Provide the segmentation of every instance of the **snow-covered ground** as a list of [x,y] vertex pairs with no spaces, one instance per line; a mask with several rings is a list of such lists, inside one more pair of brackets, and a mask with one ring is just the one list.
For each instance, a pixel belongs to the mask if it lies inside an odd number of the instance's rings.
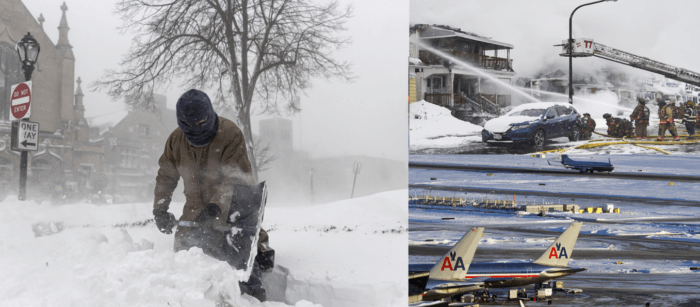
[[[472,172],[418,169],[409,169],[409,183],[430,186],[441,186],[475,188],[491,189],[495,192],[502,190],[519,191],[523,193],[530,191],[558,193],[585,196],[606,196],[611,197],[616,196],[639,197],[657,200],[687,200],[700,202],[700,196],[697,192],[700,188],[700,182],[676,182],[672,185],[667,181],[643,181],[631,179],[619,179],[582,176],[583,177],[535,175],[524,173],[495,173],[490,176],[484,172]],[[616,189],[609,189],[612,185]]]
[[[514,236],[511,234],[504,234],[500,232],[494,232],[489,229],[485,229],[484,234],[479,243],[478,247],[480,250],[485,249],[503,248],[523,250],[540,250],[544,252],[552,243],[556,237],[554,236],[540,236],[530,235]],[[417,246],[420,245],[427,245],[451,247],[464,236],[464,231],[442,231],[413,231],[409,232],[409,245]],[[593,241],[577,242],[575,250],[620,250],[622,248],[613,244]]]
[[[150,202],[113,205],[73,204],[64,205],[38,204],[7,198],[0,208],[0,306],[221,306],[225,303],[235,306],[404,306],[407,298],[405,273],[407,249],[407,224],[406,189],[322,205],[289,208],[279,204],[268,204],[263,227],[269,231],[271,245],[276,251],[276,270],[265,276],[269,298],[282,301],[260,303],[252,297],[239,295],[238,282],[243,272],[234,270],[227,264],[204,255],[198,248],[172,253],[173,235],[162,235],[151,222],[143,223],[152,217]],[[35,237],[31,227],[35,222],[60,222],[66,229],[53,235]],[[170,210],[178,217],[182,211],[183,203],[173,203]]]
[[410,104],[410,144],[411,148],[421,148],[454,147],[473,142],[481,141],[481,135],[482,127],[456,118],[451,115],[451,110],[422,100],[421,101]]
[[[485,212],[449,209],[430,206],[413,206],[409,208],[410,219],[412,223],[450,228],[454,231],[409,231],[409,245],[441,245],[450,246],[457,242],[469,227],[478,226],[485,227],[482,243],[485,248],[498,248],[504,245],[537,248],[549,246],[540,240],[554,240],[549,236],[545,237],[525,235],[513,240],[512,235],[500,233],[489,229],[506,226],[562,232],[574,221],[584,221],[581,233],[605,236],[638,236],[657,239],[700,242],[700,223],[680,221],[676,222],[651,223],[644,221],[650,219],[673,219],[682,220],[700,217],[700,208],[694,207],[668,206],[661,207],[655,206],[633,205],[625,206],[622,214],[578,214],[559,212],[550,212],[545,218],[532,214],[498,214]],[[621,247],[594,244],[583,248],[601,249],[616,249]],[[603,220],[610,222],[626,222],[624,223],[591,223]]]
[[[669,175],[700,175],[700,157],[688,156],[659,157],[642,155],[625,155],[606,157],[594,154],[568,154],[570,158],[577,161],[611,162],[615,168],[614,173],[635,173]],[[426,163],[475,166],[487,166],[546,169],[559,170],[563,169],[560,156],[556,154],[545,154],[546,159],[533,158],[529,155],[409,155],[409,163]],[[552,165],[548,165],[547,159],[549,159]]]

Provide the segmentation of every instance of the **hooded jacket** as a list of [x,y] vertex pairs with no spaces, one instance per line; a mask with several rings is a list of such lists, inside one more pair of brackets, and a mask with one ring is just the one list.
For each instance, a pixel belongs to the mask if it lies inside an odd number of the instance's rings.
[[[225,228],[231,202],[232,194],[235,184],[243,184],[250,185],[255,184],[252,174],[251,166],[247,156],[247,151],[242,131],[231,121],[222,117],[217,117],[219,121],[218,129],[207,144],[201,147],[192,146],[182,129],[178,128],[171,133],[165,145],[164,151],[158,162],[160,167],[156,179],[154,209],[162,208],[167,210],[171,201],[172,194],[182,176],[186,201],[180,221],[195,221],[208,203],[215,203],[221,208],[221,213],[216,221],[217,225]],[[188,227],[178,227],[176,233],[176,244],[188,231]]]
[[187,139],[193,146],[200,147],[204,146],[210,142],[216,133],[219,127],[219,120],[215,111],[207,94],[201,91],[195,89],[191,89],[183,94],[177,101],[176,112],[178,125]]

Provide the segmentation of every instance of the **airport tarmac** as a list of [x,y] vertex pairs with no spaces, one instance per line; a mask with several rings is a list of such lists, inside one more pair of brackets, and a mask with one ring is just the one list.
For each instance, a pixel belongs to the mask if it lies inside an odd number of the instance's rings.
[[[552,299],[552,306],[644,306],[648,302],[653,306],[700,306],[700,294],[697,290],[697,281],[700,276],[700,272],[693,272],[686,268],[680,273],[654,273],[654,266],[670,262],[691,263],[700,259],[700,242],[681,242],[670,239],[649,238],[645,236],[618,236],[581,233],[576,246],[596,246],[607,244],[617,246],[616,250],[576,248],[572,254],[572,265],[586,267],[590,269],[558,280],[564,282],[564,287],[582,289],[583,293],[574,295],[556,291]],[[509,248],[507,242],[493,246],[481,244],[476,251],[473,262],[490,262],[500,260],[521,260],[536,259],[545,250],[539,247],[525,248]],[[486,237],[555,238],[559,233],[531,225],[490,225],[486,231]],[[409,245],[409,263],[417,259],[421,262],[436,260],[449,250],[449,246],[441,245]],[[409,223],[409,232],[433,232],[465,230],[475,225],[461,225],[422,223],[413,221]],[[484,307],[497,305],[517,306],[517,301],[507,301],[501,298],[507,296],[506,289],[490,289],[500,297],[496,302],[480,302]],[[618,261],[635,264],[628,266],[639,270],[639,272],[604,272],[621,266],[613,263]],[[525,306],[549,306],[547,300],[542,301],[527,301]],[[562,220],[562,226],[571,222]]]
[[[558,291],[553,292],[553,297],[539,301],[525,301],[526,306],[557,306],[561,307],[570,306],[645,306],[648,301],[651,307],[665,306],[692,307],[700,306],[700,295],[697,290],[697,275],[657,274],[588,274],[583,272],[559,280],[564,282],[564,288],[576,288],[584,291],[579,294],[568,294]],[[507,289],[489,289],[499,297],[496,301],[478,302],[482,306],[518,306],[517,300],[506,301]],[[549,305],[548,300],[553,302]]]

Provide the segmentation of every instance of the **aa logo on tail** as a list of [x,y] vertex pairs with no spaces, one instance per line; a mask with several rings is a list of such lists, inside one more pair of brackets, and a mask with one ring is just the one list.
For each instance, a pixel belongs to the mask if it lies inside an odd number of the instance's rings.
[[[450,253],[450,257],[445,257],[442,264],[441,271],[443,271],[447,268],[451,271],[453,271],[461,267],[462,270],[466,270],[465,266],[461,257],[456,257],[456,256],[456,252],[452,251]],[[454,261],[454,267],[452,264]]]
[[568,259],[568,255],[565,247],[562,247],[560,242],[556,242],[556,248],[552,246],[549,257],[550,260],[553,256],[555,259],[559,259],[563,257]]

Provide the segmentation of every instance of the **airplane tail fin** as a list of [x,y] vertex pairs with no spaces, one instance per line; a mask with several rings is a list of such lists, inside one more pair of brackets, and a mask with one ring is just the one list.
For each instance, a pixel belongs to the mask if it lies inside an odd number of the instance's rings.
[[469,230],[444,256],[441,260],[436,263],[430,271],[429,278],[432,279],[439,279],[443,280],[458,279],[464,276],[467,271],[475,253],[478,243],[483,233],[484,227],[474,227]]
[[568,156],[568,155],[561,154],[563,155],[561,155],[562,161],[562,163],[567,163],[572,161]]
[[582,222],[577,222],[571,224],[561,236],[555,240],[552,244],[534,263],[543,265],[554,266],[567,266],[575,245],[577,238],[582,226]]

